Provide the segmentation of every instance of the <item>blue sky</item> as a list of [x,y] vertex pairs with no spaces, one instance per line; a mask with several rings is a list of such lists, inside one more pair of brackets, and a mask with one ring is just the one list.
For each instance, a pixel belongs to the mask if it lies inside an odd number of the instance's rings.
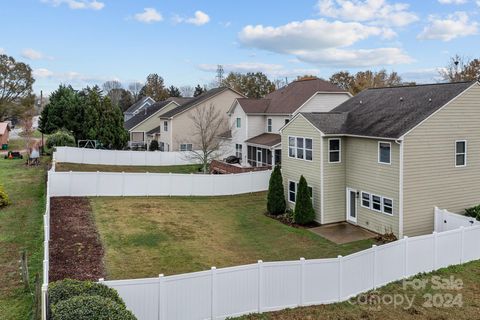
[[126,84],[133,81],[144,81],[147,74],[155,72],[164,77],[167,85],[183,86],[209,83],[214,79],[216,64],[223,64],[226,71],[263,71],[273,78],[292,78],[304,74],[312,74],[327,78],[334,72],[340,70],[386,69],[398,71],[405,79],[420,82],[438,82],[438,69],[446,64],[450,56],[457,53],[469,58],[479,57],[480,47],[480,0],[318,0],[276,1],[265,0],[219,1],[185,0],[179,1],[157,0],[2,0],[0,19],[4,27],[8,26],[0,39],[0,51],[30,64],[36,77],[35,91],[51,92],[61,83],[69,83],[78,88],[116,78]]

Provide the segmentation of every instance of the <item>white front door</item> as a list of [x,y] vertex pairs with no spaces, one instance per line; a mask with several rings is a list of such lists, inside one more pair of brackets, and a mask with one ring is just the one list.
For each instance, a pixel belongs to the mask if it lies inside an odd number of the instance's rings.
[[262,166],[262,151],[261,149],[257,149],[257,156],[256,160],[257,166],[258,167]]
[[356,197],[357,191],[353,189],[349,188],[347,188],[346,197],[346,220],[350,222],[356,223],[357,221],[357,204]]

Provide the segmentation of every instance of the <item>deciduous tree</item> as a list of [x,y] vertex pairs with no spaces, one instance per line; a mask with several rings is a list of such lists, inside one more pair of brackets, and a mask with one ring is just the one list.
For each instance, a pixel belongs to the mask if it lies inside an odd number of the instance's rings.
[[480,59],[476,59],[470,60],[457,54],[457,55],[451,57],[446,67],[442,68],[439,72],[443,79],[450,82],[467,81],[480,80]]
[[140,92],[144,85],[142,83],[138,82],[133,82],[129,84],[128,88],[133,97],[134,102],[136,102],[139,100],[139,96]]
[[147,80],[145,84],[142,88],[139,94],[140,97],[144,97],[148,96],[157,101],[162,101],[168,98],[169,96],[168,92],[164,84],[164,79],[160,76],[156,73],[148,75]]
[[224,79],[224,85],[225,85],[241,93],[250,98],[261,98],[271,92],[275,90],[275,83],[269,80],[267,76],[261,72],[241,74],[241,73],[230,72],[228,76]]

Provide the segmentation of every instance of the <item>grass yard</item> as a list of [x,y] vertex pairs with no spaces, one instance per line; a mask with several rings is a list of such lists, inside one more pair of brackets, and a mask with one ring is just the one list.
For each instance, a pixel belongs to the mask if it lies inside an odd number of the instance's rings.
[[[402,281],[390,284],[380,289],[376,292],[371,292],[352,299],[353,303],[348,302],[292,309],[269,313],[251,315],[235,318],[237,320],[298,320],[309,319],[314,320],[326,319],[330,320],[351,319],[383,319],[392,320],[415,319],[428,320],[439,319],[443,320],[450,319],[479,319],[480,301],[480,260],[463,265],[451,267],[427,274],[414,277],[416,282],[427,281],[425,288],[415,289],[408,285],[405,290]],[[433,288],[434,276],[439,276],[441,281],[448,281],[460,279],[462,283],[461,288]],[[391,301],[390,296],[397,300],[397,306],[392,303],[385,303]],[[407,302],[407,297],[414,303]],[[375,301],[384,301],[379,304]]]
[[20,254],[23,249],[27,250],[29,261],[31,284],[37,272],[41,277],[43,250],[43,215],[45,208],[45,166],[26,168],[23,160],[5,160],[1,158],[0,163],[0,182],[5,188],[13,204],[0,210],[0,319],[29,319],[33,303],[33,297],[30,292],[24,290],[19,271],[19,264]]
[[195,173],[199,171],[200,166],[195,164],[193,165],[183,165],[161,166],[123,166],[101,165],[84,164],[68,163],[56,163],[56,171],[64,172],[67,171],[95,172],[97,171],[104,172],[139,172],[162,173]]
[[260,259],[265,261],[286,260],[295,260],[301,257],[314,258],[335,257],[340,254],[344,255],[370,247],[373,240],[367,240],[341,245],[337,245],[307,230],[290,227],[264,215],[266,204],[266,193],[256,193],[235,196],[217,197],[160,197],[90,198],[96,225],[105,248],[105,260],[107,279],[122,279],[148,277],[155,277],[162,273],[167,275],[204,270],[213,266],[222,267],[253,263]]

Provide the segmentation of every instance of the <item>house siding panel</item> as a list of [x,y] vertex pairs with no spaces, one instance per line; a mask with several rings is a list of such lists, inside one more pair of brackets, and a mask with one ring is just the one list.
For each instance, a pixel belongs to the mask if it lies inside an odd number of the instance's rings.
[[[410,236],[431,233],[434,227],[434,205],[453,212],[462,213],[465,208],[476,205],[480,203],[480,129],[480,85],[476,84],[453,101],[405,136],[404,149],[404,234]],[[455,167],[454,159],[455,145],[455,140],[467,140],[467,167]]]
[[350,98],[350,96],[346,93],[318,93],[312,98],[301,108],[296,112],[328,112]]
[[[393,200],[393,216],[362,207],[360,200],[360,195],[357,199],[357,224],[360,226],[382,234],[388,232],[392,232],[398,236],[399,206],[399,147],[395,142],[391,142],[391,165],[378,163],[378,140],[374,139],[362,138],[348,137],[344,139],[344,148],[346,160],[346,187],[352,188],[359,192],[364,191],[373,194],[390,198]],[[343,198],[346,199],[346,188],[343,191]],[[343,208],[345,208],[345,200],[343,200]]]
[[346,206],[345,203],[346,199],[345,192],[346,174],[345,139],[341,139],[341,163],[329,163],[329,159],[328,148],[329,138],[325,137],[323,138],[324,158],[324,217],[323,224],[345,221],[346,214],[345,211]]
[[[321,222],[320,211],[321,213],[320,200],[320,161],[321,154],[320,147],[321,143],[320,132],[318,131],[307,121],[303,117],[299,116],[288,126],[282,131],[282,171],[286,202],[289,208],[294,209],[294,204],[288,201],[288,182],[289,180],[297,182],[300,180],[300,176],[303,175],[307,181],[308,185],[312,187],[313,191],[313,204],[316,214],[316,221]],[[288,136],[298,136],[312,138],[313,148],[313,160],[309,161],[288,157]]]

